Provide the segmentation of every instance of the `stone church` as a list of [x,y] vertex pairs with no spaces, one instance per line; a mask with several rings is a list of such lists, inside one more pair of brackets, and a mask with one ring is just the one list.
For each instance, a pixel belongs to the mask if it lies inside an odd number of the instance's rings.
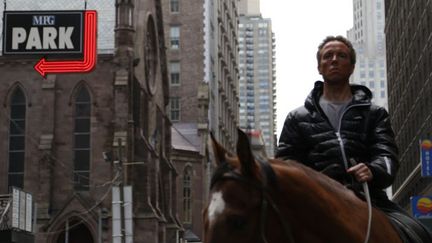
[[[171,161],[171,124],[166,114],[169,100],[168,87],[168,75],[165,50],[161,0],[110,0],[112,5],[99,12],[98,36],[113,35],[112,51],[101,51],[101,42],[99,42],[96,67],[89,73],[48,74],[44,79],[33,67],[40,57],[16,56],[0,56],[0,143],[0,194],[8,194],[13,186],[32,195],[35,213],[33,233],[34,242],[47,243],[68,242],[72,243],[121,242],[121,237],[113,229],[113,204],[120,203],[112,198],[113,188],[125,185],[132,187],[132,215],[133,233],[127,237],[134,242],[162,243],[169,242],[179,242],[182,234],[182,227],[177,218],[176,170]],[[99,28],[103,20],[103,10],[113,17],[112,32]],[[88,1],[89,9],[93,1]],[[127,215],[121,214],[123,220]]]

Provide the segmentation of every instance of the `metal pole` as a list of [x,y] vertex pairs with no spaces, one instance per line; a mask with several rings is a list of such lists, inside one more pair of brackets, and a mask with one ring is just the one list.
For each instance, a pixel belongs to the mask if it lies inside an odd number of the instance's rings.
[[69,243],[69,219],[66,220],[65,231],[65,243]]
[[124,189],[123,191],[124,183],[124,177],[122,159],[122,142],[120,137],[118,140],[118,171],[120,172],[118,184],[119,185],[120,197],[120,209],[121,229],[121,236],[122,234],[121,241],[123,243],[125,243],[125,227],[124,208]]
[[37,232],[37,203],[34,203],[33,206],[33,225],[32,232],[35,233]]
[[98,243],[102,243],[102,210],[103,209],[99,208],[98,213]]

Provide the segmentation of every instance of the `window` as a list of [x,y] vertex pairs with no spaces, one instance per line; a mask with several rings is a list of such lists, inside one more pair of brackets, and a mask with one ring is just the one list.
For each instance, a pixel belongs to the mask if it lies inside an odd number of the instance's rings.
[[172,61],[171,63],[170,61],[170,83],[172,86],[176,86],[180,85],[180,62],[176,61]]
[[25,151],[25,129],[26,107],[26,100],[25,96],[23,92],[19,87],[13,93],[11,97],[10,106],[9,138],[9,160],[8,181],[8,185],[23,188],[24,184],[24,173]]
[[180,119],[180,98],[178,97],[172,97],[170,100],[170,115],[171,121],[179,121]]
[[178,26],[172,26],[170,29],[170,48],[173,49],[179,49],[180,45],[180,27]]
[[192,222],[192,210],[191,203],[192,205],[191,196],[191,191],[192,185],[191,181],[192,175],[192,168],[191,166],[187,166],[184,171],[183,178],[183,206],[184,218],[184,222]]
[[158,54],[157,51],[158,47],[158,43],[155,25],[154,21],[152,16],[149,16],[147,24],[146,40],[144,48],[145,52],[144,59],[144,73],[146,81],[147,86],[151,94],[155,93],[157,87],[156,82],[156,78]]
[[381,10],[381,2],[378,2],[376,3],[378,11],[380,8]]
[[170,0],[170,9],[171,13],[178,13],[179,11],[179,0]]
[[75,98],[74,125],[74,144],[73,148],[74,156],[74,172],[73,170],[74,178],[74,188],[77,190],[89,190],[90,162],[90,127],[91,107],[91,103],[90,96],[85,86],[81,86],[77,91]]

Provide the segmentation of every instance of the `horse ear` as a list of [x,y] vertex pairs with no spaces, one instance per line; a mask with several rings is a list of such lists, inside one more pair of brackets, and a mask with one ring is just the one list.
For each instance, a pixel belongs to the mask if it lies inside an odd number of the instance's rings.
[[220,166],[221,164],[226,163],[225,156],[227,152],[217,141],[215,138],[213,133],[211,131],[210,133],[210,137],[208,147],[211,148],[209,151],[211,159],[215,162],[217,166]]
[[255,171],[257,167],[251,148],[250,142],[248,136],[240,129],[238,129],[237,153],[237,154],[240,161],[242,174],[246,176],[253,176]]

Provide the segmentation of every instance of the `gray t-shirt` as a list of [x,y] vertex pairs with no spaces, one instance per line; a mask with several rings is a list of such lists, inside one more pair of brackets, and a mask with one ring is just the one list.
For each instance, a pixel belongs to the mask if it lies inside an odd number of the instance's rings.
[[335,130],[338,130],[340,118],[348,104],[350,103],[351,99],[346,101],[340,102],[331,102],[327,100],[322,96],[321,95],[319,102],[319,104]]

